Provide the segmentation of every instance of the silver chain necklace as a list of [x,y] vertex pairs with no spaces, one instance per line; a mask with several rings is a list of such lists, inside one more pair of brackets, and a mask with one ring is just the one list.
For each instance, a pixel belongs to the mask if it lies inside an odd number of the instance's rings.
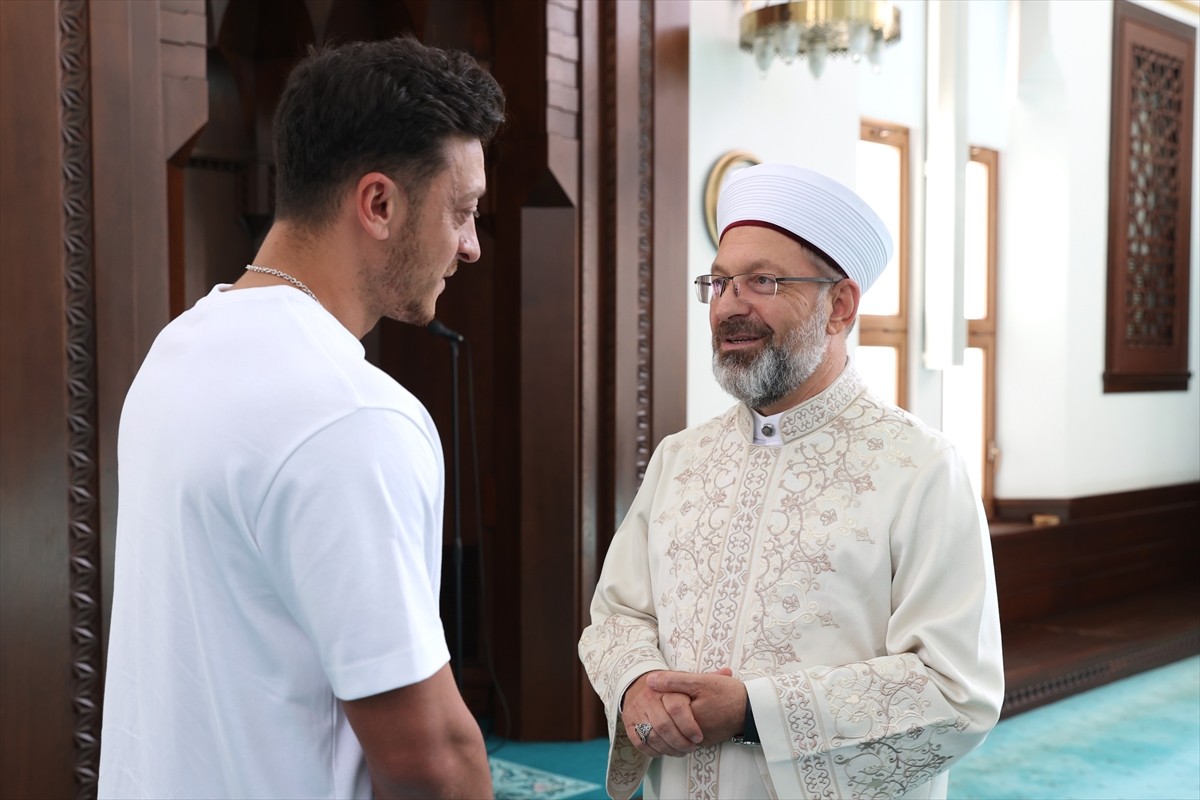
[[272,268],[250,264],[245,267],[247,271],[270,275],[285,280],[304,292],[320,305],[320,301],[312,291],[302,282],[296,278],[282,271]]

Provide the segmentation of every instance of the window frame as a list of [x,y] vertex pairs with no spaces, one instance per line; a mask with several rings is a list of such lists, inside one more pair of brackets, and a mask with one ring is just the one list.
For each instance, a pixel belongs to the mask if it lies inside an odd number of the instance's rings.
[[899,151],[900,217],[896,243],[899,294],[897,315],[859,315],[859,346],[888,347],[896,349],[896,401],[898,406],[908,409],[909,319],[909,231],[911,226],[910,133],[908,127],[863,117],[860,122],[860,140],[896,147]]
[[987,303],[985,318],[967,320],[967,346],[981,349],[983,353],[983,453],[981,499],[989,520],[993,518],[995,501],[994,495],[995,475],[1000,455],[995,432],[996,408],[996,365],[998,254],[999,170],[999,151],[972,145],[969,150],[969,160],[983,165],[988,174],[986,268]]

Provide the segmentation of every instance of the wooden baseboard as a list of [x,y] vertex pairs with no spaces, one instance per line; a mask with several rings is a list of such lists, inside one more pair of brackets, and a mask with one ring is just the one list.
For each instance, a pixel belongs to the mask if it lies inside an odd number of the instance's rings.
[[1124,678],[1200,654],[1200,635],[1194,632],[1190,634],[1181,634],[1177,640],[1136,648],[1124,654],[1083,665],[1072,670],[1031,683],[1007,688],[1001,717],[1005,718]]
[[1064,615],[1041,622],[1020,623],[1005,630],[1006,691],[1002,715],[1004,718],[1129,676],[1200,654],[1200,593],[1195,585],[1185,584],[1103,606],[1083,614]]

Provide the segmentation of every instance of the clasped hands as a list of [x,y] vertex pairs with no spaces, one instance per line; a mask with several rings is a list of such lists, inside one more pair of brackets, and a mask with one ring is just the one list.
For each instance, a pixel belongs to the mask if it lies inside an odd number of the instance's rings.
[[[622,719],[631,742],[648,757],[662,756],[682,757],[702,746],[712,745],[726,740],[742,731],[748,699],[744,683],[732,677],[732,669],[724,668],[712,673],[694,673],[659,670],[642,674],[626,690],[622,708]],[[644,743],[635,726],[646,722],[653,728]]]

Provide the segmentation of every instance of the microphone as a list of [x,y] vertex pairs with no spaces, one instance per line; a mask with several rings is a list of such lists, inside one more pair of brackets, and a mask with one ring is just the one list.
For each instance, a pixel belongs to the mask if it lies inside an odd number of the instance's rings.
[[427,330],[434,335],[445,338],[453,342],[462,344],[466,338],[461,334],[449,328],[441,322],[434,318],[427,326]]

